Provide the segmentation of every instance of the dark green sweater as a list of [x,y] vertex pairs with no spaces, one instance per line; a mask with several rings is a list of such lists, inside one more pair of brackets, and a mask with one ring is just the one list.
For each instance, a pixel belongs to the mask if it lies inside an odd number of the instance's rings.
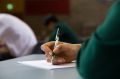
[[58,22],[55,27],[55,29],[51,35],[49,41],[55,41],[56,34],[58,27],[60,29],[60,33],[59,34],[60,40],[59,41],[63,42],[74,43],[78,43],[78,41],[79,41],[77,36],[74,32],[68,25],[63,22]]
[[115,2],[111,8],[109,13],[105,20],[91,37],[91,38],[86,41],[83,45],[78,55],[77,62],[77,68],[80,75],[85,79],[120,79],[120,0],[119,0]]

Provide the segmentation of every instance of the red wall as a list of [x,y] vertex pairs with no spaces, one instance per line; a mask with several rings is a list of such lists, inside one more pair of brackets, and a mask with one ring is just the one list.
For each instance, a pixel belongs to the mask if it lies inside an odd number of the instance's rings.
[[26,6],[25,7],[26,10],[25,10],[27,14],[38,14],[36,15],[43,14],[53,13],[56,14],[69,14],[70,10],[70,3],[69,2],[71,1],[67,0],[26,0],[25,3]]

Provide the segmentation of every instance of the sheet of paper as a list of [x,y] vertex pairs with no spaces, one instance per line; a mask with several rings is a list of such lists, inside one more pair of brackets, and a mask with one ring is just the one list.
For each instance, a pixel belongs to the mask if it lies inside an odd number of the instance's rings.
[[18,63],[28,66],[36,67],[37,68],[48,69],[49,70],[54,69],[65,68],[69,68],[76,67],[76,66],[75,62],[69,63],[70,64],[57,65],[53,65],[50,63],[46,62],[46,60],[36,60],[32,61],[26,61],[18,62]]

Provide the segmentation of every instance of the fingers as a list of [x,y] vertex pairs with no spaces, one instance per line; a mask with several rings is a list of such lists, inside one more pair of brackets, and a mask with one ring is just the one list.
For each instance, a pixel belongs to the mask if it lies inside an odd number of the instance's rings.
[[52,61],[53,66],[54,65],[59,65],[67,63],[66,62],[64,58],[62,57],[55,57]]
[[[63,48],[62,44],[64,43],[60,42],[57,44],[59,45],[54,48],[55,42],[50,42],[43,44],[41,47],[41,48],[45,53],[46,58],[47,62],[49,62],[50,64],[51,61],[54,62],[52,63],[57,65],[58,64],[64,64],[65,63],[65,59],[61,57],[54,57],[56,58],[52,61],[52,55],[53,52],[55,52],[55,54],[59,54],[61,51],[62,46]],[[53,50],[54,49],[56,50]]]
[[41,48],[45,53],[46,58],[47,62],[51,63],[49,62],[51,62],[52,54],[52,49],[51,49],[54,44],[54,42],[50,42],[43,44],[41,47]]
[[41,46],[41,50],[42,50],[47,54],[51,53],[52,51],[53,45],[54,47],[54,42],[49,42],[47,43],[46,43]]
[[[41,50],[42,50],[46,53],[52,52],[52,51],[54,48],[55,42],[54,41],[46,43],[41,46]],[[63,44],[63,42],[58,42],[58,46],[60,44]]]
[[41,46],[41,48],[45,53],[46,54],[51,54],[52,52],[52,50],[47,46]]
[[47,62],[51,63],[51,61],[52,57],[49,55],[45,54]]
[[64,45],[62,44],[60,44],[56,46],[53,51],[55,54],[59,54],[63,51],[61,50],[64,50]]

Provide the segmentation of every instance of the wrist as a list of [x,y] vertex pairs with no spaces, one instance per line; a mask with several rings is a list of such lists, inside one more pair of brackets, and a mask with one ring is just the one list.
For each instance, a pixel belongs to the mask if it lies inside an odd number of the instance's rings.
[[73,44],[75,45],[75,49],[78,54],[79,49],[80,51],[81,44]]
[[81,44],[74,44],[73,46],[75,47],[73,47],[75,54],[75,60],[76,58],[81,46]]

